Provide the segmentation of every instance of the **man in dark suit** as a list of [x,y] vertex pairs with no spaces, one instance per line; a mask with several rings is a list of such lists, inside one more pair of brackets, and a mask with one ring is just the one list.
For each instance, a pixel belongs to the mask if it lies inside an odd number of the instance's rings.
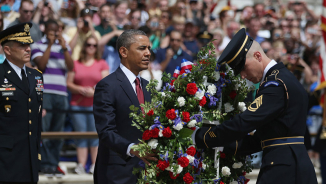
[[[227,146],[225,150],[231,152],[231,154],[243,154],[248,155],[259,151],[263,151],[262,163],[257,183],[262,184],[276,183],[293,184],[316,184],[317,180],[314,168],[308,156],[304,143],[304,136],[306,129],[306,118],[308,102],[307,93],[292,73],[281,63],[277,63],[266,56],[259,44],[247,35],[242,28],[232,39],[224,51],[219,59],[219,64],[223,65],[227,63],[231,66],[236,75],[240,73],[241,77],[249,80],[255,83],[261,82],[260,86],[257,92],[256,98],[243,113],[237,115],[232,119],[218,126],[214,127],[197,129],[192,136],[195,144],[201,148],[207,148],[223,146]],[[253,136],[247,134],[255,129],[256,131]]]
[[22,23],[8,28],[0,33],[0,41],[7,59],[0,66],[0,89],[1,93],[0,104],[0,184],[33,184],[38,182],[38,174],[41,158],[40,151],[41,129],[43,85],[43,78],[41,73],[24,65],[30,61],[31,50],[29,45],[33,43],[30,33],[31,23]]
[[148,164],[148,160],[157,160],[153,155],[147,155],[141,159],[138,153],[131,148],[133,144],[137,144],[142,135],[141,131],[131,125],[133,120],[129,116],[130,110],[129,108],[132,104],[138,107],[145,101],[150,101],[150,94],[146,89],[147,81],[139,77],[139,72],[148,68],[150,57],[150,43],[148,38],[144,32],[137,30],[127,30],[120,35],[117,41],[117,48],[121,61],[120,67],[113,73],[101,80],[96,86],[93,105],[96,128],[99,136],[99,145],[97,158],[95,166],[94,181],[97,184],[132,184],[137,182],[137,177],[131,173],[134,167],[138,167],[138,163],[142,160]]

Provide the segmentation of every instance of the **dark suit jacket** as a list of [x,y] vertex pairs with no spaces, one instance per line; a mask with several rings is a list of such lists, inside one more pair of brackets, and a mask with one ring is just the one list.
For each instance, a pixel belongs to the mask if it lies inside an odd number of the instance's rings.
[[[42,74],[35,70],[26,67],[26,70],[30,87],[29,94],[23,86],[22,81],[6,60],[0,66],[0,136],[0,182],[38,182],[38,172],[41,158],[39,148],[40,148],[41,132],[42,105],[43,91],[36,91],[37,84],[37,80],[43,80]],[[16,88],[14,89],[7,89],[9,88]]]
[[[130,111],[129,107],[132,105],[139,107],[138,99],[135,92],[128,79],[121,69],[119,67],[115,72],[101,80],[96,86],[93,105],[96,128],[99,136],[99,145],[94,177],[95,183],[103,184],[120,183],[118,184],[129,183],[127,184],[136,183],[136,176],[132,174],[133,167],[137,166],[140,159],[136,157],[130,157],[126,154],[128,146],[132,143],[139,143],[138,139],[141,139],[142,134],[140,130],[133,126],[131,126],[132,120],[129,116]],[[148,83],[145,79],[141,79],[141,83],[144,95],[145,101],[150,101],[150,93],[146,90],[146,86]]]

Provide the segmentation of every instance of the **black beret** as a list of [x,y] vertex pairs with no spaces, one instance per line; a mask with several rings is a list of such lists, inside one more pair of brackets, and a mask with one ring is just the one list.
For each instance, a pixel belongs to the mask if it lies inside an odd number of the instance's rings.
[[242,28],[235,34],[222,53],[217,62],[221,65],[227,64],[234,70],[234,74],[237,75],[240,73],[244,66],[246,61],[246,55],[250,48],[253,42],[252,38],[246,34],[245,28]]
[[0,32],[0,41],[1,45],[9,41],[16,41],[23,44],[30,44],[34,43],[34,42],[31,37],[30,32],[30,28],[32,27],[32,23],[28,22],[24,23],[20,23],[12,26]]

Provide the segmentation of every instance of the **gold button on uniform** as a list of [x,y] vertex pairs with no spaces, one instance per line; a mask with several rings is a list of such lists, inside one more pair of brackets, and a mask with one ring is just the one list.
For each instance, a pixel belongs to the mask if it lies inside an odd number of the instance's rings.
[[30,101],[28,102],[31,102],[31,98],[27,99]]
[[29,109],[29,113],[31,113],[31,109]]
[[33,133],[29,132],[29,136],[30,135]]
[[271,162],[271,166],[272,165],[275,163]]
[[29,124],[32,124],[32,122],[33,121],[29,120]]

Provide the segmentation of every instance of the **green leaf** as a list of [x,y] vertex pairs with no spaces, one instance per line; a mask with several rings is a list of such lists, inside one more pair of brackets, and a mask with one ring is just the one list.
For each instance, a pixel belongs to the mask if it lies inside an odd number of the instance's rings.
[[180,130],[179,134],[179,138],[184,138],[191,137],[191,136],[193,132],[193,130],[186,128],[184,128]]

